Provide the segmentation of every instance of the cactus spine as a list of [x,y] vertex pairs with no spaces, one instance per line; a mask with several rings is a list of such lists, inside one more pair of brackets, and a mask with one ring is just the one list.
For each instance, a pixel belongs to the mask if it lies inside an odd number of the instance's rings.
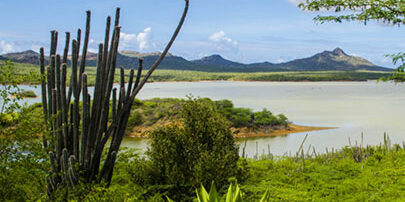
[[[88,89],[88,78],[85,72],[85,65],[90,32],[90,11],[87,11],[86,26],[82,50],[82,54],[79,56],[81,40],[81,29],[78,30],[77,38],[72,40],[71,55],[71,73],[68,91],[66,84],[68,55],[70,42],[70,33],[66,32],[66,39],[62,57],[56,54],[58,39],[58,32],[51,31],[50,63],[45,72],[45,63],[44,48],[40,50],[40,61],[42,100],[44,118],[48,126],[49,140],[44,138],[44,148],[48,151],[52,169],[46,180],[48,187],[47,193],[51,195],[60,188],[72,188],[79,183],[97,183],[104,182],[110,184],[117,155],[124,135],[134,98],[142,88],[150,76],[164,58],[179,32],[184,22],[188,9],[189,1],[185,0],[185,8],[180,21],[171,39],[160,56],[150,68],[145,77],[141,81],[142,65],[142,59],[140,59],[136,77],[135,70],[131,69],[127,88],[125,84],[125,72],[123,68],[120,69],[120,82],[119,93],[113,86],[121,27],[119,25],[120,9],[117,7],[112,36],[110,41],[110,33],[111,17],[107,18],[104,44],[99,44],[96,79],[93,96],[90,96]],[[101,163],[101,157],[108,139],[111,139],[106,159]],[[111,112],[112,120],[108,120]],[[109,102],[112,94],[112,104]],[[81,99],[82,105],[78,106]]]

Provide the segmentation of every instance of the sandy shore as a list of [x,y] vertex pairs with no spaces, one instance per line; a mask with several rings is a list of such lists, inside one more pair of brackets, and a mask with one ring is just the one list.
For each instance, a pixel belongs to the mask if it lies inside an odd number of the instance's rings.
[[[244,128],[231,128],[231,130],[235,138],[261,137],[285,136],[289,134],[306,132],[323,130],[334,129],[337,127],[325,127],[307,126],[297,125],[292,123],[288,125],[288,129],[266,130],[258,130],[256,131],[252,129]],[[134,129],[128,136],[132,137],[147,138],[148,138],[147,134],[152,130],[156,128],[156,127],[151,126],[153,127],[135,127]]]
[[323,130],[334,129],[337,127],[323,127],[309,126],[305,126],[293,124],[292,123],[288,125],[288,129],[281,129],[268,131],[258,130],[260,131],[255,131],[244,128],[240,129],[232,129],[234,132],[234,137],[237,138],[259,137],[268,137],[281,136],[285,136],[289,134],[306,132]]

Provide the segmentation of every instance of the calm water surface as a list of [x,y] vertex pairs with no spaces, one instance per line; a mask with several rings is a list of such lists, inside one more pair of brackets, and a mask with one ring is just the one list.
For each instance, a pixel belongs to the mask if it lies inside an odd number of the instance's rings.
[[[363,131],[365,144],[379,144],[383,139],[384,132],[388,133],[393,143],[402,143],[405,139],[405,126],[402,120],[405,113],[405,84],[379,83],[374,81],[362,82],[233,82],[218,81],[214,82],[174,82],[148,83],[138,96],[141,100],[157,97],[183,98],[189,95],[204,97],[209,97],[215,100],[220,99],[227,99],[232,100],[236,107],[245,107],[259,110],[266,108],[275,113],[283,113],[292,121],[297,124],[334,127],[339,128],[329,130],[292,134],[282,137],[260,138],[248,139],[246,151],[251,158],[256,152],[256,141],[259,153],[267,152],[269,144],[272,154],[282,155],[288,153],[295,153],[304,138],[305,134],[309,134],[305,147],[314,146],[318,152],[323,152],[327,148],[339,148],[348,145],[349,139],[354,144],[356,140],[360,143]],[[148,139],[126,138],[123,143],[124,146],[135,147],[146,151]],[[40,102],[40,98],[25,100],[30,103]],[[36,93],[40,96],[40,88],[35,88]],[[238,144],[243,144],[245,140],[238,140]],[[32,87],[23,86],[23,88],[32,89]]]

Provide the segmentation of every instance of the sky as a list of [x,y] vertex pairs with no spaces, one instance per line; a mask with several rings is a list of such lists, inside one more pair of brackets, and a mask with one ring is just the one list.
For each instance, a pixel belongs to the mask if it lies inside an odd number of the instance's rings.
[[[378,65],[389,67],[393,67],[390,59],[384,55],[405,51],[405,31],[404,27],[392,26],[375,22],[371,22],[366,25],[360,22],[330,23],[320,24],[313,21],[313,17],[320,13],[313,13],[300,10],[297,6],[298,0],[190,0],[190,9],[185,23],[170,52],[175,55],[191,60],[214,54],[219,54],[228,59],[239,62],[248,63],[267,61],[277,63],[310,56],[325,50],[332,50],[337,47],[342,48],[348,54],[363,57]],[[184,6],[184,0],[30,0],[0,0],[0,54],[31,49],[38,52],[40,47],[49,48],[50,30],[58,30],[60,34],[59,48],[64,44],[64,37],[63,33],[69,31],[75,37],[77,28],[85,28],[85,10],[92,10],[90,51],[96,52],[97,44],[103,41],[105,26],[105,20],[108,15],[114,16],[115,7],[121,7],[121,33],[120,49],[147,52],[161,51],[171,36],[181,16]]]

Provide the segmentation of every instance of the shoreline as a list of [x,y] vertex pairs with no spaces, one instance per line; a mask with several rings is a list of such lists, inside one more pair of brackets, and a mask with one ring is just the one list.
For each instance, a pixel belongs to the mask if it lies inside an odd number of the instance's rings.
[[241,138],[262,137],[271,137],[282,136],[286,136],[290,134],[307,132],[316,131],[326,130],[335,129],[339,127],[329,127],[311,126],[295,125],[297,124],[289,123],[287,129],[280,129],[269,131],[255,131],[247,130],[234,134],[235,139],[236,138]]
[[[290,134],[317,131],[335,129],[339,127],[330,127],[310,126],[306,126],[290,123],[287,128],[266,131],[264,130],[253,131],[253,129],[245,128],[231,128],[231,132],[233,133],[233,137],[237,139],[246,138],[267,137],[286,136]],[[156,126],[146,127],[135,127],[134,129],[136,128],[138,132],[133,131],[129,134],[125,135],[126,137],[139,138],[150,138],[145,134],[152,130],[156,128]]]
[[[315,81],[307,80],[280,80],[282,81],[274,80],[174,80],[154,81],[147,81],[147,83],[166,83],[171,82],[175,83],[180,82],[193,82],[197,83],[202,82],[273,82],[288,83],[286,82],[298,83],[302,82],[303,83],[308,83],[329,82],[369,82],[373,81],[377,82],[379,80],[373,79],[369,79],[367,80],[319,80]],[[40,86],[42,84],[40,83],[31,83],[23,82],[16,85],[36,86],[36,85]],[[94,87],[94,84],[88,84],[88,87]],[[120,84],[119,82],[115,82],[112,84]]]

